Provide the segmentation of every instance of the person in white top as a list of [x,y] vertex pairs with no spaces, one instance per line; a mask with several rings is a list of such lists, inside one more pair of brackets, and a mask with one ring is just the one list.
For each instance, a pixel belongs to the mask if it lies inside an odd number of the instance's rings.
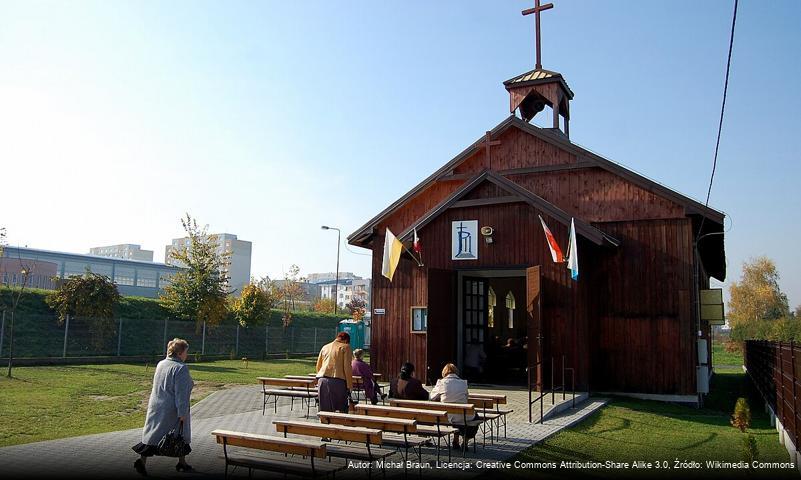
[[[448,403],[457,403],[464,404],[468,403],[468,385],[467,380],[461,379],[458,375],[458,369],[454,364],[449,363],[442,369],[442,378],[437,381],[430,394],[430,400]],[[465,426],[465,419],[462,414],[452,414],[448,413],[449,420],[452,425],[464,426],[468,438],[474,437],[479,426],[475,425],[471,425],[470,419],[467,419],[467,425]],[[454,433],[453,448],[458,450],[459,446],[459,433]]]

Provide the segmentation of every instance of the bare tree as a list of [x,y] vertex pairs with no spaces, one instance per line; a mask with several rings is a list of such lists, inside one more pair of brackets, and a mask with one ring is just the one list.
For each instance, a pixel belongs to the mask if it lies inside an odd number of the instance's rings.
[[[11,379],[12,375],[14,344],[14,331],[15,313],[33,272],[34,268],[34,262],[24,261],[18,254],[18,265],[16,265],[9,281],[3,282],[5,291],[0,296],[3,313],[10,312],[9,339],[9,352],[7,377]],[[3,258],[6,244],[6,232],[4,228],[0,230],[0,258]],[[16,275],[17,267],[21,278],[18,289],[12,288],[12,283],[18,283],[12,280]]]

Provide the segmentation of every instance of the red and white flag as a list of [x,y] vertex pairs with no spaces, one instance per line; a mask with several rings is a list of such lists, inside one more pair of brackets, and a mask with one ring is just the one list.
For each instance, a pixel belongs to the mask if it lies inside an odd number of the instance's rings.
[[559,263],[564,262],[564,257],[562,252],[554,236],[546,224],[541,216],[539,216],[552,257],[552,258],[555,263]]
[[420,240],[417,234],[416,228],[414,228],[413,233],[413,249],[416,253],[420,254],[421,252],[422,246],[421,248]]

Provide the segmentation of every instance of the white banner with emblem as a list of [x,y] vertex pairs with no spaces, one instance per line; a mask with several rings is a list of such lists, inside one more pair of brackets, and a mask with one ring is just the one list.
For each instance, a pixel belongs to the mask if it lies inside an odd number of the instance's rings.
[[478,259],[478,220],[462,220],[452,222],[452,260],[474,260]]

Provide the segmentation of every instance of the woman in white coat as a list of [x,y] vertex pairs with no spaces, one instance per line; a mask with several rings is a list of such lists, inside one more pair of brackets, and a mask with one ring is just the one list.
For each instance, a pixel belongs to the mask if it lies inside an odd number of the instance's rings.
[[[430,394],[430,400],[448,403],[457,403],[464,404],[468,403],[468,385],[467,380],[461,379],[458,375],[458,369],[454,364],[449,363],[442,369],[442,378],[437,381]],[[450,424],[462,428],[467,438],[473,438],[477,432],[478,428],[478,423],[472,421],[476,418],[465,419],[462,414],[452,414],[448,414]],[[459,433],[454,433],[453,445],[453,449],[459,449]]]
[[[175,338],[168,343],[166,358],[158,363],[155,370],[153,384],[148,406],[141,442],[132,448],[141,457],[133,463],[136,471],[142,475],[147,475],[146,466],[147,457],[158,454],[158,443],[170,430],[182,427],[182,435],[187,445],[191,442],[190,395],[194,384],[185,361],[188,354],[188,344],[184,339]],[[185,457],[181,456],[176,467],[177,471],[194,472],[192,467],[186,463]]]

